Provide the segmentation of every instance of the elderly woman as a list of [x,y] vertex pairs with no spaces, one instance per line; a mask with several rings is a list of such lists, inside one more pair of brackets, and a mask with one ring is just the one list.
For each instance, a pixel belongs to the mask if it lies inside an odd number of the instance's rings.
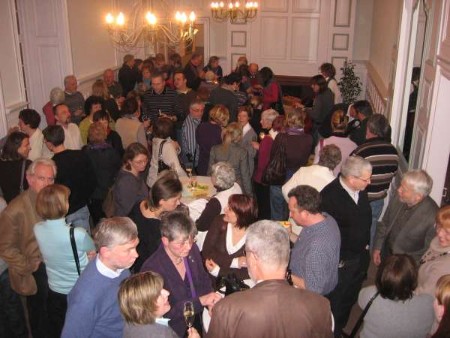
[[249,278],[244,251],[244,247],[247,228],[257,220],[258,212],[256,202],[253,198],[246,195],[238,194],[229,196],[228,203],[223,214],[216,217],[210,227],[203,246],[202,255],[204,257],[206,267],[210,274],[217,278],[233,273],[241,280]]
[[114,216],[128,216],[135,204],[147,198],[148,198],[148,188],[142,176],[148,164],[148,151],[141,143],[132,143],[127,148],[123,157],[122,163],[122,167],[118,174],[113,187],[113,192],[115,209]]
[[209,161],[211,148],[215,145],[221,144],[222,140],[221,136],[222,130],[228,123],[229,117],[230,115],[228,109],[223,105],[215,105],[209,112],[209,122],[203,122],[196,128],[196,140],[199,147],[199,157],[197,170],[197,174],[203,176],[207,175]]
[[58,87],[54,87],[50,92],[49,99],[51,100],[45,104],[42,109],[43,112],[46,118],[46,121],[48,126],[57,124],[56,123],[56,121],[55,116],[53,111],[53,107],[59,104],[60,104],[64,103],[65,99],[65,95],[64,90]]
[[242,127],[237,122],[233,122],[225,128],[222,134],[222,144],[213,146],[211,150],[209,164],[208,174],[212,173],[212,167],[215,163],[223,161],[229,162],[234,168],[236,177],[236,181],[242,188],[245,194],[252,194],[250,170],[248,164],[248,153],[240,144],[242,137]]
[[6,139],[6,141],[0,156],[0,188],[4,198],[8,203],[23,191],[28,188],[28,183],[26,179],[26,170],[32,161],[27,160],[31,148],[28,134],[16,131],[11,133]]
[[340,171],[341,165],[348,157],[351,153],[357,146],[346,134],[347,127],[348,123],[348,117],[345,112],[341,110],[336,110],[332,115],[331,122],[332,134],[329,138],[321,139],[315,148],[314,164],[318,163],[320,158],[320,151],[327,145],[334,144],[339,147],[342,157],[342,161],[336,167],[333,171],[334,175],[338,175]]
[[448,275],[441,276],[437,282],[436,289],[434,307],[436,318],[439,325],[437,329],[431,338],[446,338],[450,336],[450,275],[446,274]]
[[179,211],[174,211],[166,214],[162,217],[161,222],[162,245],[157,250],[142,266],[141,271],[153,271],[159,273],[164,279],[165,289],[170,292],[169,301],[173,308],[166,314],[170,320],[169,325],[180,337],[184,336],[186,329],[186,325],[183,316],[183,306],[185,301],[192,301],[194,306],[195,316],[194,326],[197,330],[201,330],[200,314],[202,313],[204,306],[212,306],[222,297],[213,292],[210,278],[204,268],[202,259],[198,247],[194,244],[196,231],[195,225],[188,215]]
[[211,177],[211,181],[217,192],[208,202],[200,216],[196,221],[196,226],[199,231],[208,231],[212,222],[216,216],[223,214],[229,197],[234,194],[242,194],[242,189],[236,182],[236,178],[234,169],[229,162],[218,162],[212,166]]
[[[258,155],[257,164],[253,174],[253,178],[255,193],[257,199],[260,219],[270,219],[270,195],[269,186],[262,183],[262,175],[270,160],[270,154],[273,142],[279,131],[283,129],[284,120],[284,116],[279,116],[278,112],[273,109],[269,109],[262,112],[260,123],[263,130],[268,130],[268,135],[262,134],[260,143],[256,142],[252,142],[253,148],[258,151]],[[275,122],[278,117],[276,124]]]
[[89,127],[88,134],[89,143],[83,149],[90,160],[96,177],[96,186],[94,191],[92,194],[88,203],[89,210],[95,224],[97,224],[101,218],[106,217],[101,207],[109,189],[113,184],[116,176],[121,166],[121,159],[116,151],[106,141],[106,130],[101,122],[95,122]]
[[417,294],[426,293],[434,296],[437,280],[443,275],[450,274],[450,247],[450,206],[445,206],[440,208],[436,215],[436,235],[431,242],[428,251],[421,257],[418,280],[418,286],[416,290]]
[[139,241],[137,248],[139,256],[136,260],[132,270],[139,271],[143,263],[156,251],[160,244],[161,240],[160,224],[161,224],[160,218],[163,213],[175,210],[180,203],[182,191],[182,185],[177,176],[167,171],[153,185],[148,198],[137,203],[133,208],[129,216],[137,225]]
[[256,151],[252,145],[252,142],[255,142],[257,139],[257,135],[252,127],[249,122],[252,117],[252,111],[251,106],[243,106],[239,108],[238,117],[238,123],[242,126],[243,130],[243,136],[241,142],[242,147],[247,150],[248,156],[250,174],[253,175],[254,170],[254,166]]
[[[163,288],[164,282],[163,278],[159,274],[149,271],[130,276],[130,277],[122,282],[118,294],[120,310],[125,321],[123,337],[128,338],[149,338],[153,337],[168,338],[178,338],[178,335],[167,325],[167,320],[163,317],[171,308],[168,298],[170,293]],[[188,337],[193,338],[201,337],[194,328],[190,328]]]
[[[176,142],[172,141],[171,136],[173,133],[173,123],[169,118],[162,117],[156,121],[153,132],[154,136],[152,143],[152,155],[149,173],[147,179],[147,183],[149,187],[152,187],[157,178],[158,174],[165,169],[170,168],[176,172],[178,176],[187,176],[186,173],[181,166],[178,156],[180,149]],[[164,164],[165,168],[160,167],[160,164]]]
[[430,330],[433,320],[433,297],[429,295],[414,295],[414,291],[417,285],[417,267],[415,261],[411,256],[402,254],[396,254],[388,257],[380,266],[377,272],[375,286],[369,286],[361,290],[359,296],[358,303],[363,310],[366,307],[370,300],[374,299],[364,319],[364,325],[360,337],[362,338],[375,337],[393,337],[398,338],[425,337]]
[[304,132],[304,128],[305,112],[294,109],[286,118],[286,128],[285,133],[279,133],[275,139],[271,151],[270,162],[274,161],[275,155],[281,151],[285,158],[286,172],[286,176],[279,182],[264,182],[270,185],[270,196],[271,214],[272,220],[286,220],[288,215],[287,206],[282,194],[282,185],[301,167],[307,164],[311,150],[312,142],[312,136]]
[[[66,224],[65,217],[68,211],[69,204],[68,199],[70,192],[68,188],[62,185],[54,184],[42,189],[37,196],[36,205],[36,212],[44,220],[35,225],[33,229],[46,268],[48,279],[49,288],[48,301],[48,308],[50,337],[60,337],[64,323],[67,306],[67,296],[76,282],[79,276],[75,262],[69,232],[70,226]],[[74,236],[79,263],[80,272],[82,272],[88,263],[89,259],[95,257],[95,247],[93,241],[86,230],[81,227],[74,227]]]

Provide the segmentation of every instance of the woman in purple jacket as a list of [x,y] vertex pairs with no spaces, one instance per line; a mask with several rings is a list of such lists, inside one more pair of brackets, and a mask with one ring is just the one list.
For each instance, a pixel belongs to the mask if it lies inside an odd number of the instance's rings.
[[183,312],[183,306],[186,301],[193,301],[195,316],[194,327],[200,332],[202,331],[201,320],[201,314],[204,307],[212,307],[215,303],[221,299],[221,296],[213,292],[210,278],[204,268],[202,259],[198,248],[195,243],[196,228],[194,223],[187,214],[181,211],[173,211],[164,215],[161,220],[161,227],[162,243],[156,252],[143,264],[141,271],[151,271],[159,273],[164,279],[164,288],[170,293],[169,300],[172,308],[165,316],[170,319],[169,326],[181,337],[185,336],[187,332],[187,327],[184,321]]

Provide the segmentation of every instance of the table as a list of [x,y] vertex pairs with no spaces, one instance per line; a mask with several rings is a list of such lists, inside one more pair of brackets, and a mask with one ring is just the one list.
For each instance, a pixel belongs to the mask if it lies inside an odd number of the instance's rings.
[[181,200],[182,203],[187,205],[192,202],[198,199],[208,199],[213,196],[217,192],[213,185],[211,181],[211,177],[207,176],[195,176],[199,186],[207,186],[207,189],[192,189],[189,187],[190,179],[189,177],[181,177],[179,178],[182,184],[183,188]]

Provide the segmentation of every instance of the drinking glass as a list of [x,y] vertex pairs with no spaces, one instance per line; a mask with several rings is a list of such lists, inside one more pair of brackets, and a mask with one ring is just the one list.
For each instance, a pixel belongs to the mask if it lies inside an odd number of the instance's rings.
[[194,308],[192,301],[187,301],[184,303],[183,314],[185,319],[186,325],[190,328],[193,326],[194,322],[195,315]]

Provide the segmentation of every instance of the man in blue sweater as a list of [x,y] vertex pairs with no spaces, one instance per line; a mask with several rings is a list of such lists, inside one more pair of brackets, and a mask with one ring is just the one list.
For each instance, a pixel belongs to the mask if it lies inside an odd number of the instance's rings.
[[119,308],[117,295],[120,283],[130,275],[128,268],[132,265],[138,256],[136,249],[138,241],[136,225],[127,217],[115,217],[103,220],[99,223],[94,239],[98,252],[96,259],[90,262],[71,291],[68,296],[68,305],[65,322],[61,338],[86,338],[90,337],[115,338],[122,337],[124,324]]

